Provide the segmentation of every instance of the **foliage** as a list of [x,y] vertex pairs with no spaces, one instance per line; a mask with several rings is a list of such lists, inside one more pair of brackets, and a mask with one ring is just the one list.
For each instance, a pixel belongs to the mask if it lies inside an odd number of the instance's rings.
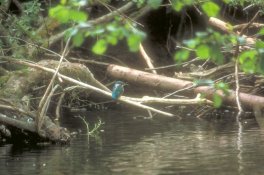
[[133,24],[128,21],[125,23],[120,22],[120,18],[117,17],[114,21],[105,25],[99,25],[93,28],[85,33],[86,36],[90,36],[97,37],[98,39],[92,50],[94,51],[92,52],[99,54],[103,54],[106,50],[108,45],[115,45],[119,42],[118,41],[123,39],[126,38],[127,43],[129,47],[130,51],[137,51],[140,43],[145,36],[146,35],[135,27],[134,28]]
[[239,60],[240,65],[244,72],[249,73],[259,73],[263,74],[264,72],[264,62],[263,58],[264,54],[264,42],[262,41],[257,41],[255,45],[255,49],[249,50],[244,51],[240,53],[238,58]]
[[220,8],[218,5],[213,2],[208,1],[208,2],[203,3],[202,6],[203,11],[208,15],[206,16],[217,16],[219,12]]
[[[103,54],[107,49],[108,45],[116,45],[119,40],[126,38],[127,44],[129,47],[130,51],[137,51],[139,47],[140,42],[145,38],[145,34],[137,28],[136,24],[130,20],[123,17],[124,16],[120,16],[115,18],[115,20],[110,22],[110,23],[93,26],[92,25],[85,31],[81,29],[80,31],[78,27],[74,27],[68,30],[68,36],[73,36],[73,42],[76,47],[80,46],[83,42],[85,37],[92,37],[97,38],[97,41],[93,47],[92,51],[97,54]],[[74,0],[65,1],[67,0],[61,0],[59,4],[49,10],[50,17],[54,18],[63,23],[68,23],[72,22],[76,23],[80,26],[85,25],[89,25],[89,22],[84,22],[88,20],[88,16],[86,13],[79,10],[81,6],[87,5],[88,3],[92,3],[95,1],[81,0],[82,1]],[[219,7],[213,2],[210,1],[202,3],[202,10],[209,16],[216,16],[219,11]],[[143,5],[147,5],[155,9],[161,6],[162,0],[133,0],[137,5],[138,7],[142,7]],[[185,6],[191,5],[196,2],[193,0],[173,0],[171,5],[174,10],[179,11]],[[188,53],[185,51],[185,60],[188,56]]]
[[[216,92],[217,90],[223,93],[223,95],[228,95],[229,93],[229,88],[227,84],[223,82],[220,82],[216,83],[212,80],[208,79],[198,79],[200,80],[195,80],[194,83],[195,86],[209,86],[215,89]],[[213,96],[214,107],[217,108],[221,107],[222,103],[222,98],[219,94],[215,93]]]
[[[126,39],[127,44],[129,47],[130,51],[137,51],[140,43],[145,37],[145,33],[139,30],[134,22],[125,16],[119,15],[109,22],[96,25],[91,25],[88,20],[88,15],[80,10],[80,7],[89,3],[93,3],[96,1],[80,0],[61,0],[60,4],[50,9],[49,15],[62,23],[73,23],[77,25],[68,29],[67,35],[72,37],[73,44],[77,47],[81,45],[86,37],[96,38],[96,41],[92,48],[92,51],[97,54],[103,54],[107,49],[109,45],[116,45],[118,41]],[[241,67],[246,73],[264,73],[264,62],[262,58],[264,53],[264,42],[260,41],[257,41],[252,50],[246,50],[236,55],[231,55],[231,59],[226,59],[224,53],[234,53],[237,46],[245,46],[245,38],[232,34],[223,34],[208,28],[206,31],[196,33],[196,37],[188,40],[184,40],[183,44],[190,49],[182,49],[177,51],[174,56],[175,62],[182,62],[187,60],[194,53],[199,59],[208,59],[218,64],[222,64],[228,61],[233,61],[234,59],[238,59]],[[188,0],[171,0],[171,8],[178,12],[185,8],[186,6],[197,5],[208,17],[212,17],[218,16],[220,9],[219,5],[213,0],[206,1]],[[148,6],[154,9],[159,8],[162,3],[162,0],[133,0],[139,9],[144,6]],[[233,5],[247,5],[251,3],[258,5],[263,5],[263,2],[259,0],[224,0],[224,2]],[[222,82],[214,85],[215,88],[227,93],[228,86]],[[215,107],[219,107],[222,102],[220,96],[216,95],[214,97]],[[260,36],[264,34],[264,29],[257,34]],[[234,29],[230,26],[230,32]],[[107,1],[103,1],[104,4]],[[84,28],[79,26],[85,26]]]
[[[64,2],[50,9],[49,14],[52,17],[56,19],[62,23],[74,22],[78,24],[68,30],[67,35],[73,37],[73,44],[78,47],[83,43],[85,37],[92,37],[97,39],[97,40],[92,48],[92,51],[97,54],[103,54],[107,49],[108,45],[115,45],[121,40],[126,39],[127,43],[129,47],[130,51],[134,52],[138,50],[140,42],[145,38],[145,33],[136,28],[136,24],[126,18],[125,21],[123,16],[116,16],[114,20],[110,22],[96,25],[90,25],[89,22],[86,22],[88,17],[85,13],[78,10],[74,10],[75,4],[74,6],[72,2],[67,4]],[[153,2],[148,2],[154,7],[160,3],[157,1]],[[82,26],[89,26],[84,29]]]
[[6,17],[6,19],[1,21],[1,32],[2,37],[4,36],[5,38],[1,38],[0,45],[0,49],[11,48],[11,49],[15,48],[15,52],[12,52],[13,56],[17,58],[23,58],[28,57],[28,56],[25,50],[26,50],[23,43],[23,46],[20,41],[16,38],[18,38],[21,40],[29,40],[32,42],[36,43],[41,42],[41,39],[36,34],[36,27],[40,25],[39,14],[41,10],[41,5],[38,0],[31,0],[33,1],[25,2],[21,3],[21,8],[23,9],[23,13],[19,15],[14,12],[15,13],[5,13]]
[[[202,32],[197,32],[195,38],[187,40],[184,40],[183,43],[189,48],[195,51],[196,56],[200,58],[201,59],[210,59],[215,62],[221,65],[224,61],[224,56],[222,52],[221,48],[224,48],[227,52],[227,50],[231,50],[233,47],[233,45],[237,43],[236,36],[232,35],[224,35],[211,29],[206,30],[208,31]],[[175,61],[185,61],[190,57],[187,57],[191,54],[187,53],[191,51],[183,49],[182,49],[175,54]]]
[[[209,59],[214,62],[222,65],[225,61],[225,55],[223,55],[223,51],[229,52],[234,51],[237,45],[241,46],[245,46],[246,40],[244,37],[231,34],[226,34],[224,35],[209,28],[206,32],[200,32],[196,33],[196,37],[188,40],[182,41],[186,46],[194,51],[197,57],[201,59]],[[264,73],[264,63],[263,59],[264,49],[264,42],[259,40],[255,44],[251,50],[246,50],[239,53],[238,57],[240,65],[244,72],[249,73]],[[204,12],[209,16],[216,16],[219,11],[219,6],[212,1],[205,1],[201,6]],[[231,5],[240,5],[242,6],[251,4],[260,6],[264,5],[263,1],[259,0],[226,0],[225,2]],[[184,50],[186,49],[177,51],[175,55],[174,54],[175,61],[180,62],[185,61],[189,58],[190,54],[190,50]],[[258,32],[257,36],[264,36],[264,28]],[[232,33],[232,26],[230,26],[230,33]],[[233,61],[230,58],[229,61]]]
[[[215,89],[218,90],[220,90],[226,97],[229,93],[229,88],[227,84],[222,82],[218,82],[220,83],[216,83],[214,86]],[[214,107],[217,108],[221,107],[222,103],[222,99],[221,96],[216,93],[213,95]]]
[[86,13],[74,10],[69,7],[61,5],[58,5],[50,10],[49,13],[50,16],[53,17],[62,23],[66,23],[70,21],[79,22],[83,22],[87,20],[88,16],[87,17]]
[[[223,53],[224,50],[230,52],[235,50],[235,46],[237,45],[241,46],[245,46],[246,42],[244,41],[247,40],[243,37],[230,34],[226,34],[224,35],[210,29],[206,32],[200,32],[196,33],[196,37],[188,40],[182,41],[186,46],[194,51],[197,57],[201,59],[209,59],[214,62],[222,65],[225,61],[225,56]],[[239,53],[238,57],[240,65],[243,71],[247,73],[264,73],[264,63],[263,59],[264,53],[264,42],[259,40],[255,44],[251,50],[245,50]],[[174,57],[175,61],[179,62],[186,61],[189,57],[191,51],[184,49],[177,51]],[[257,34],[259,35],[263,35],[264,28]]]

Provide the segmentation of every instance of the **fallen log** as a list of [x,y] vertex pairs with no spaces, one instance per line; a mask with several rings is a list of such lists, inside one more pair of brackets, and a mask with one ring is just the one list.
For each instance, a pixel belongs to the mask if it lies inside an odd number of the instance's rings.
[[186,81],[179,79],[172,78],[160,75],[156,75],[151,73],[145,72],[130,68],[120,66],[116,65],[110,64],[107,69],[107,74],[117,79],[122,79],[126,81],[140,85],[145,85],[158,89],[171,91],[169,90],[176,90],[185,88],[193,86],[193,83],[189,81]]
[[[46,129],[41,132],[41,137],[49,140],[55,142],[65,143],[69,142],[70,136],[70,135],[69,131],[65,128],[56,125],[47,117],[46,116],[44,123],[44,128]],[[15,119],[4,114],[1,114],[0,112],[0,122],[5,125],[8,126],[10,126],[27,131],[29,131],[33,133],[37,133],[37,129],[34,122],[30,120],[26,121],[22,121],[18,119]]]
[[[37,133],[37,130],[34,119],[35,121],[36,116],[35,112],[25,111],[22,107],[18,107],[11,103],[2,99],[0,99],[0,123],[5,125],[6,126],[13,127],[19,129],[21,129],[21,133],[25,133],[23,132],[26,131],[33,133]],[[47,116],[46,116],[44,121],[43,122],[43,127],[44,129],[39,134],[41,139],[49,140],[55,142],[66,143],[70,141],[70,135],[69,131],[65,128],[59,126],[52,122],[52,120]],[[34,140],[33,137],[32,140]]]
[[[177,79],[160,75],[153,74],[129,68],[111,64],[107,69],[107,74],[112,77],[116,79],[125,80],[125,81],[139,85],[147,86],[152,88],[169,91],[174,91],[182,89],[186,89],[190,88],[192,95],[200,93],[204,94],[207,99],[212,100],[215,92],[222,97],[224,104],[232,105],[236,106],[235,91],[229,89],[229,95],[225,95],[222,91],[216,90],[212,87],[208,86],[203,86],[192,88],[194,86],[193,82]],[[249,94],[245,93],[239,93],[240,100],[243,106],[253,109],[254,106],[264,107],[264,97]]]

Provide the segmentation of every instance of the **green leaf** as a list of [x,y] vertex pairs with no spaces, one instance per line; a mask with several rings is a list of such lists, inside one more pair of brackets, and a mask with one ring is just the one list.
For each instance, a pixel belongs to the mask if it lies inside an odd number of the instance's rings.
[[264,28],[261,28],[261,29],[257,34],[261,36],[263,36],[264,34]]
[[251,74],[255,72],[256,72],[256,68],[257,64],[256,66],[255,61],[254,62],[252,61],[245,61],[241,66],[241,67],[245,73],[250,73]]
[[226,95],[229,95],[229,88],[228,84],[222,82],[218,82],[220,83],[215,84],[215,88],[219,90],[224,91],[222,92]]
[[138,8],[142,6],[145,2],[145,0],[131,0],[136,3]]
[[69,19],[76,22],[82,22],[87,21],[88,17],[86,13],[79,11],[73,10],[69,10]]
[[174,60],[177,62],[181,62],[187,60],[189,58],[190,52],[191,51],[185,50],[181,50],[177,51],[177,52],[174,56]]
[[183,43],[190,48],[194,49],[199,43],[199,39],[190,39],[188,40],[184,40]]
[[129,47],[130,52],[131,51],[134,52],[138,51],[139,47],[139,45],[142,39],[140,35],[135,34],[131,34],[127,39],[127,43]]
[[82,42],[83,44],[84,38],[84,37],[82,33],[80,32],[77,33],[77,34],[73,36],[73,45],[77,47],[81,46]]
[[204,59],[208,59],[210,55],[210,49],[207,45],[203,44],[203,45],[198,46],[196,50],[196,53],[199,58]]
[[218,15],[220,9],[218,5],[216,3],[212,2],[208,1],[210,2],[205,2],[202,6],[203,11],[207,14],[207,16],[211,17],[211,16],[215,17],[213,16],[217,16],[217,13]]
[[57,5],[56,7],[50,9],[49,12],[49,16],[54,18],[61,22],[62,23],[66,23],[71,20],[77,22],[82,22],[86,21],[88,17],[86,13],[70,9],[71,8],[67,7],[61,5]]
[[112,45],[116,45],[118,41],[117,37],[110,35],[108,35],[106,39],[108,43],[110,43]]
[[217,108],[221,107],[222,104],[222,100],[221,96],[217,95],[219,94],[214,94],[213,97],[214,107]]
[[172,6],[174,10],[178,12],[184,7],[184,3],[178,0],[173,0],[172,2]]
[[54,18],[61,22],[61,23],[65,23],[69,21],[69,9],[66,8],[66,7],[59,5],[55,7],[50,9],[49,12],[49,16]]
[[147,4],[148,2],[148,6],[149,4],[150,6],[151,7],[155,9],[156,9],[161,5],[162,1],[163,0],[148,0]]
[[210,49],[211,53],[210,51],[211,54],[210,55],[212,60],[219,64],[222,64],[224,61],[224,57],[220,49],[221,48],[220,45],[212,45]]
[[94,46],[93,45],[92,51],[97,54],[101,55],[102,54],[106,51],[107,47],[107,44],[105,40],[101,39],[99,40],[98,40]]
[[61,0],[60,3],[60,4],[65,5],[67,2],[67,0]]
[[264,42],[259,40],[257,40],[256,43],[256,48],[260,49],[264,49]]
[[244,64],[246,61],[251,60],[251,61],[255,58],[257,54],[256,50],[250,50],[242,52],[239,56],[239,62],[242,64]]
[[239,61],[241,65],[241,68],[247,73],[254,73],[256,71],[256,67],[260,65],[257,65],[257,51],[255,50],[250,50],[242,52],[239,56]]

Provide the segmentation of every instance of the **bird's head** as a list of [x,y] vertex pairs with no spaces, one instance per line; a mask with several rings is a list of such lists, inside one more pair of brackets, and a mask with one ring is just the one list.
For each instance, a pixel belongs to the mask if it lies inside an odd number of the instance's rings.
[[115,85],[120,85],[124,86],[128,84],[126,83],[125,83],[122,81],[117,81],[116,80]]

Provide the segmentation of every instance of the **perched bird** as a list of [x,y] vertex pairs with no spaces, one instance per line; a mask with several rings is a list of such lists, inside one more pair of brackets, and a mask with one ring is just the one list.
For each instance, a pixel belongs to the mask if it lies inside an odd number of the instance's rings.
[[120,81],[116,81],[113,87],[112,92],[112,99],[115,100],[116,100],[123,94],[124,90],[124,85],[126,85],[124,82]]

